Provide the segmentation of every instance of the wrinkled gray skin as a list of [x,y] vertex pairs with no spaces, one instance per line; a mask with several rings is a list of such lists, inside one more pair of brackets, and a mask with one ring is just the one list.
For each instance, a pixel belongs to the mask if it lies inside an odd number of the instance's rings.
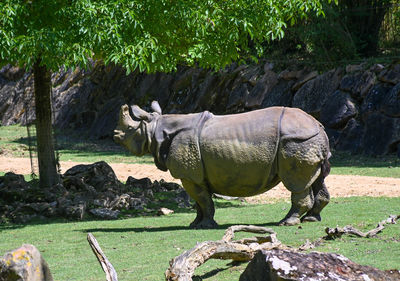
[[130,107],[133,114],[132,120],[127,104],[121,107],[119,124],[114,133],[114,140],[136,155],[152,154],[158,168],[164,171],[169,170],[172,176],[181,180],[186,191],[196,202],[197,216],[190,226],[197,228],[211,228],[217,225],[214,219],[214,206],[211,195],[215,193],[224,195],[245,197],[260,194],[282,182],[291,193],[292,206],[287,215],[280,221],[280,225],[294,225],[304,221],[321,221],[320,212],[329,203],[329,194],[323,179],[329,174],[330,166],[328,160],[330,155],[328,138],[321,124],[312,117],[299,109],[279,107],[273,107],[240,114],[217,116],[207,112],[191,114],[162,114],[159,104],[153,101],[151,114],[135,106]]

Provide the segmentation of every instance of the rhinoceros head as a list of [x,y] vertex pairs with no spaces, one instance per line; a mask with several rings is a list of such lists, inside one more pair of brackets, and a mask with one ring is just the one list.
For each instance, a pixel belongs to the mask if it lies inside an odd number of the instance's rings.
[[123,146],[133,154],[137,156],[141,156],[149,152],[152,132],[154,128],[155,123],[158,118],[162,114],[161,109],[157,101],[153,101],[151,107],[154,112],[150,113],[143,110],[137,105],[133,105],[131,109],[134,119],[130,115],[128,105],[121,106],[118,125],[114,132],[113,138],[115,142],[120,144]]

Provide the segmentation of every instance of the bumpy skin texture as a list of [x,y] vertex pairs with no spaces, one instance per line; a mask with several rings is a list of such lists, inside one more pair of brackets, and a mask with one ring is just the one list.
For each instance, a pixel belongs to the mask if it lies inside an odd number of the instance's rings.
[[270,189],[282,181],[288,190],[292,192],[292,206],[288,214],[280,221],[280,225],[293,225],[305,221],[321,221],[320,213],[329,201],[329,194],[323,180],[329,173],[329,142],[322,125],[312,117],[299,109],[279,107],[273,107],[240,114],[217,116],[207,112],[183,115],[162,115],[158,103],[152,102],[154,113],[147,113],[136,106],[132,107],[133,116],[137,121],[131,119],[128,106],[124,105],[121,109],[119,125],[115,131],[114,139],[136,155],[151,153],[158,168],[165,171],[169,170],[172,176],[181,180],[186,191],[196,202],[197,216],[190,227],[203,228],[215,227],[214,214],[215,210],[211,195],[215,193],[224,195],[245,197],[260,194]]

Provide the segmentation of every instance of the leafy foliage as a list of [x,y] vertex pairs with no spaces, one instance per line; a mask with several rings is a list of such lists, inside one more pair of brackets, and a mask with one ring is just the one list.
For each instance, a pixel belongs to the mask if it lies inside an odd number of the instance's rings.
[[306,20],[289,25],[285,31],[286,35],[282,40],[265,45],[266,56],[271,60],[277,57],[286,63],[290,59],[296,59],[296,61],[309,62],[312,66],[321,69],[328,69],[340,65],[360,62],[371,56],[379,56],[383,62],[385,56],[390,60],[399,55],[400,31],[399,26],[400,8],[398,0],[361,0],[357,1],[343,0],[335,4],[330,2],[321,2],[325,17],[319,17],[311,13]]
[[43,65],[52,70],[56,70],[61,67],[87,66],[91,58],[101,58],[108,62],[119,63],[131,71],[137,69],[149,71],[170,71],[175,69],[177,64],[182,63],[192,65],[197,63],[201,66],[222,67],[242,56],[246,58],[250,57],[249,39],[255,45],[259,56],[262,51],[260,44],[264,41],[283,37],[287,22],[293,23],[311,13],[319,15],[323,14],[321,0],[302,1],[298,0],[242,0],[232,1],[210,0],[181,0],[177,1],[163,0],[117,0],[110,1],[72,0],[68,1],[56,0],[2,0],[0,6],[0,61],[22,64],[28,68],[33,65],[35,58],[41,57]]

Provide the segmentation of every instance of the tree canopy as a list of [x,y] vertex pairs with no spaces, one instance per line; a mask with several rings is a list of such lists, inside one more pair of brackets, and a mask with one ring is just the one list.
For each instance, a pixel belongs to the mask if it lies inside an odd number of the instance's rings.
[[[267,40],[283,37],[287,22],[293,23],[311,13],[319,15],[323,13],[321,0],[146,0],[1,0],[0,5],[0,63],[9,63],[22,65],[28,69],[33,68],[35,85],[35,105],[40,187],[49,187],[59,182],[54,153],[54,145],[51,132],[51,88],[50,71],[56,71],[62,67],[69,68],[88,65],[92,59],[103,59],[106,64],[111,62],[125,67],[129,73],[136,69],[149,72],[175,70],[178,64],[197,65],[218,69],[240,58],[249,58],[252,54],[252,50],[256,49],[258,54],[262,53],[261,43]],[[252,48],[248,47],[250,39]]]
[[4,63],[17,63],[29,69],[34,63],[36,58],[41,57],[41,63],[53,71],[63,67],[86,66],[90,58],[102,58],[106,63],[111,62],[117,63],[132,71],[137,68],[150,72],[157,71],[173,71],[179,63],[191,65],[196,64],[209,67],[220,68],[240,58],[248,58],[252,55],[248,44],[250,39],[258,54],[262,53],[261,43],[271,39],[282,38],[287,24],[306,17],[310,13],[322,15],[322,0],[237,0],[231,1],[219,0],[69,0],[2,0],[0,4],[0,60]]

